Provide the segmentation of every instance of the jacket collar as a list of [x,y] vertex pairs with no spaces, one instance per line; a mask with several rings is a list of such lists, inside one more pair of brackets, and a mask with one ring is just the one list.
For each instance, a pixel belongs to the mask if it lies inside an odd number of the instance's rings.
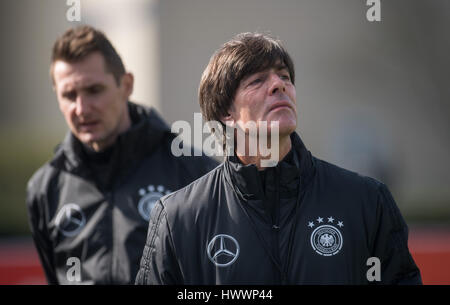
[[[275,167],[266,169],[268,177],[268,181],[279,179],[280,193],[293,193],[298,191],[298,178],[302,179],[300,187],[304,188],[310,180],[314,172],[313,160],[311,154],[306,148],[302,141],[296,132],[291,134],[292,147],[291,150],[285,158],[281,161]],[[253,164],[246,165],[242,164],[236,156],[228,156],[224,164],[225,176],[226,179],[238,194],[242,196],[244,200],[255,200],[264,199],[264,193],[259,173],[257,167]]]
[[[114,163],[120,168],[130,168],[132,164],[140,161],[144,156],[149,154],[155,150],[160,144],[164,137],[171,134],[170,129],[154,109],[128,102],[128,108],[132,125],[127,131],[118,136],[115,144]],[[64,140],[55,150],[55,156],[50,162],[54,167],[76,174],[86,175],[86,168],[82,143],[69,131]]]

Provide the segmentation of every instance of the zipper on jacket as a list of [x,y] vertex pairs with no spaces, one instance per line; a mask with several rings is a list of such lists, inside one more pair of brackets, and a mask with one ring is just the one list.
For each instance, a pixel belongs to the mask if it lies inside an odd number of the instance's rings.
[[[272,230],[274,238],[274,250],[275,258],[277,259],[281,266],[284,266],[281,260],[279,244],[279,240],[280,228],[279,224],[280,204],[280,178],[279,180],[280,171],[277,166],[274,173],[275,191],[275,200],[274,205],[271,212],[272,226]],[[275,281],[284,285],[285,279],[285,274],[280,269],[278,273],[279,274],[278,279]]]
[[[280,280],[278,282],[285,284],[289,284],[289,280],[288,276],[292,258],[292,251],[295,238],[298,217],[299,217],[301,203],[305,194],[304,189],[306,185],[303,185],[301,176],[300,178],[299,176],[297,189],[298,191],[294,209],[291,213],[293,213],[290,227],[288,235],[287,258],[283,265],[281,263],[279,257],[280,251],[276,249],[276,256],[268,241],[256,224],[254,219],[252,218],[241,200],[236,201],[249,221],[254,232],[260,241],[264,249],[278,272]],[[270,220],[271,225],[270,229],[277,237],[280,233],[280,228],[279,223],[275,223],[272,219]],[[267,212],[271,217],[269,206],[267,200],[267,196],[264,197],[264,206]],[[294,155],[294,162],[299,169],[300,165],[296,153]],[[237,188],[233,188],[240,196],[244,196]],[[277,191],[279,191],[279,179],[277,179]],[[280,208],[280,198],[278,197],[278,208]],[[276,239],[277,247],[278,248],[279,241]]]
[[[279,242],[278,237],[280,233],[280,227],[278,221],[279,215],[275,219],[272,215],[268,200],[270,200],[266,195],[263,201],[266,212],[270,217],[270,223],[269,228],[275,238],[275,251],[273,251],[274,248],[268,241],[256,224],[255,221],[244,206],[240,200],[238,204],[246,216],[250,223],[252,228],[257,236],[277,271],[275,274],[279,274],[278,278],[274,278],[274,283],[288,284],[288,274],[292,249],[292,245],[294,238],[296,225],[296,220],[298,217],[298,207],[302,198],[300,188],[300,178],[299,180],[298,189],[299,189],[293,216],[292,221],[294,221],[289,232],[288,241],[288,247],[287,260],[283,265],[280,260]],[[279,192],[279,179],[277,179],[275,183],[278,194],[275,200],[278,210],[274,209],[279,214],[280,205],[279,203],[280,199]]]

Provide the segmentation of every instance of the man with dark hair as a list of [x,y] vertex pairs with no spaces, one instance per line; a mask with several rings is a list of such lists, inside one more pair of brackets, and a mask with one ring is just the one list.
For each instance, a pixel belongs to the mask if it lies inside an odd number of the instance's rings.
[[154,110],[128,101],[133,89],[133,74],[126,72],[120,57],[103,33],[89,26],[83,26],[66,31],[54,44],[50,73],[60,109],[70,130],[65,139],[56,150],[54,158],[35,173],[28,184],[27,203],[32,234],[49,284],[126,284],[134,282],[145,242],[150,212],[157,199],[188,184],[214,167],[216,162],[204,157],[174,157],[170,151],[171,143],[175,136]]
[[[234,145],[223,164],[186,187],[158,200],[150,220],[148,236],[136,282],[142,284],[364,284],[370,283],[395,284],[421,284],[421,275],[409,252],[407,244],[407,227],[390,193],[385,185],[369,177],[364,177],[313,157],[296,132],[297,116],[294,64],[280,41],[266,35],[255,33],[242,33],[223,45],[212,57],[202,76],[199,89],[199,100],[203,114],[207,119],[220,121],[227,139],[225,146]],[[269,148],[278,147],[269,155],[264,155],[259,142],[272,140]],[[251,139],[257,144],[256,154],[251,153]],[[379,271],[368,269],[379,261]],[[245,141],[232,136],[243,132]],[[276,163],[263,163],[268,159],[275,159]],[[258,132],[252,133],[251,126],[256,126]]]

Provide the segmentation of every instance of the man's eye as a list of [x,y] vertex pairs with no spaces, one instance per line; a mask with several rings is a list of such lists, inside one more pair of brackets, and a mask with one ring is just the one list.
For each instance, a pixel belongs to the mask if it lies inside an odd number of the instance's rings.
[[95,94],[100,93],[103,89],[103,87],[101,86],[91,86],[93,87],[89,87],[87,90],[87,92],[91,94]]
[[279,77],[282,79],[288,81],[290,81],[290,76],[286,74],[284,74]]
[[258,78],[251,80],[249,83],[249,85],[255,85],[260,83],[261,81],[262,83],[262,78]]
[[76,92],[74,92],[70,91],[72,92],[67,92],[62,94],[63,97],[68,100],[73,101],[75,100],[77,95]]

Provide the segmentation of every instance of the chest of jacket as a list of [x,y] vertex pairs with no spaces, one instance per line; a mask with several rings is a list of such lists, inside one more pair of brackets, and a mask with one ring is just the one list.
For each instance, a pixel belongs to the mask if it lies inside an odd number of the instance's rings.
[[[59,280],[62,284],[67,281],[66,273],[68,269],[67,260],[71,257],[80,258],[82,277],[96,283],[129,283],[135,277],[146,238],[150,213],[157,200],[163,196],[183,186],[191,180],[180,172],[183,170],[174,163],[162,162],[157,153],[141,162],[140,166],[121,179],[109,190],[100,189],[95,182],[80,177],[66,172],[61,172],[54,182],[58,186],[53,188],[49,200],[46,225],[54,249],[53,254]],[[166,172],[175,173],[170,177]]]
[[302,196],[296,214],[294,207],[298,197],[281,199],[279,203],[281,220],[277,229],[253,207],[263,202],[243,202],[231,188],[223,188],[217,197],[209,199],[208,211],[196,217],[197,222],[189,226],[189,237],[196,236],[194,241],[181,236],[173,236],[177,253],[184,253],[181,257],[181,266],[187,284],[303,284],[338,283],[343,284],[365,283],[367,269],[366,260],[370,257],[371,247],[370,235],[365,229],[367,216],[359,201],[364,199],[350,193],[344,194],[330,190],[322,192],[315,181],[307,188]]

